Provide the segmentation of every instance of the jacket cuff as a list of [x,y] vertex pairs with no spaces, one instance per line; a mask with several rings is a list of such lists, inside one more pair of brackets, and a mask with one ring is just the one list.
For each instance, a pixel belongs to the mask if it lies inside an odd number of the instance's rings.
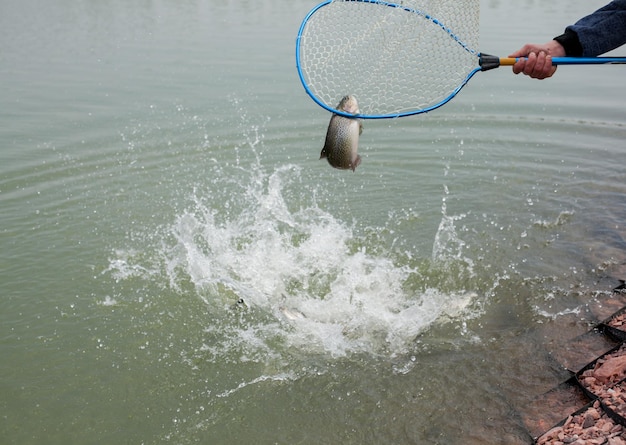
[[558,36],[553,39],[562,45],[568,57],[581,57],[583,53],[583,49],[576,32],[568,28],[567,28],[563,34]]

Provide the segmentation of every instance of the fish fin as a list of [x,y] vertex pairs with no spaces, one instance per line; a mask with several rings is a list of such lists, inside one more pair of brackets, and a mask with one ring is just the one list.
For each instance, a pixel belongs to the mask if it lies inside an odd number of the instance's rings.
[[321,151],[320,156],[320,160],[328,157],[326,149],[326,147],[324,147]]
[[359,166],[361,162],[361,156],[359,155],[358,154],[353,164],[351,164],[350,168],[351,168],[354,173],[355,171],[357,166]]
[[359,123],[359,135],[361,135],[363,131],[363,125],[361,121]]

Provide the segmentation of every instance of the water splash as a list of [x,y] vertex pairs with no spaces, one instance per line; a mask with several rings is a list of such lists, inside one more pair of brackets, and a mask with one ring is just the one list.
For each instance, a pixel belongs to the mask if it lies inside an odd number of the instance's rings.
[[[294,165],[283,165],[266,174],[258,167],[250,172],[251,180],[244,193],[246,203],[236,212],[231,204],[220,210],[211,198],[194,196],[193,206],[179,216],[171,228],[174,241],[167,254],[167,273],[173,286],[180,289],[187,279],[192,283],[196,291],[217,318],[227,317],[234,311],[240,314],[240,325],[210,327],[211,331],[228,332],[214,352],[239,349],[244,344],[249,357],[250,348],[267,353],[273,349],[272,344],[341,356],[355,352],[397,354],[407,350],[417,335],[443,315],[455,316],[470,303],[465,293],[447,294],[432,289],[416,292],[406,282],[418,280],[421,273],[415,264],[397,262],[390,252],[372,245],[373,241],[359,234],[356,229],[323,210],[313,201],[308,206],[296,207],[288,199],[291,190],[302,187],[301,168]],[[452,226],[444,225],[437,235],[451,237]],[[441,249],[447,242],[440,238]]]
[[234,393],[248,386],[268,381],[273,381],[280,382],[294,380],[296,376],[292,373],[282,373],[277,375],[272,376],[268,376],[264,375],[252,380],[248,382],[243,382],[236,387],[237,388],[227,390],[219,394],[216,394],[216,397],[221,398],[228,397]]

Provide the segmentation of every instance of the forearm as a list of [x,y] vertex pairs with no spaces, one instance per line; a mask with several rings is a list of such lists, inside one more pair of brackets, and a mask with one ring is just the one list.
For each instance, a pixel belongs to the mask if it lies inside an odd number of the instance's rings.
[[626,44],[626,0],[615,0],[592,14],[581,19],[573,25],[567,27],[565,33],[555,38],[565,49],[567,56],[580,57],[594,57],[600,55]]

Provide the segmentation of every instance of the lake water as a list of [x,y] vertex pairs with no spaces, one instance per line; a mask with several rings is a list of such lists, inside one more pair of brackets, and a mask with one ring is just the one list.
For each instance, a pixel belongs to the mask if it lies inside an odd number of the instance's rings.
[[[476,75],[455,100],[430,114],[388,121],[366,121],[359,148],[364,160],[356,172],[335,170],[318,158],[330,116],[306,96],[295,70],[295,38],[300,22],[316,2],[299,0],[215,1],[25,1],[5,1],[0,7],[0,134],[1,362],[0,434],[5,444],[129,443],[314,444],[522,444],[531,441],[522,421],[522,408],[568,375],[553,355],[564,341],[586,331],[599,318],[620,278],[626,278],[626,184],[623,171],[626,134],[626,95],[623,66],[561,67],[553,79],[539,81],[513,75],[508,67]],[[490,0],[481,5],[481,51],[505,56],[528,41],[545,42],[604,1],[505,2]]]

